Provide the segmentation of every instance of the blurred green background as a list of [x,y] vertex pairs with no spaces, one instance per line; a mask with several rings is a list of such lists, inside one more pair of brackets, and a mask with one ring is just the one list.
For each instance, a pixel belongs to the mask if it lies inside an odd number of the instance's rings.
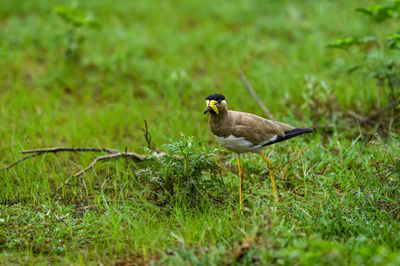
[[[310,108],[310,94],[322,100],[332,94],[337,99],[337,110],[346,110],[355,106],[362,110],[369,110],[376,97],[376,82],[358,73],[350,76],[342,72],[352,66],[353,57],[346,56],[346,52],[324,48],[326,44],[342,37],[375,34],[383,36],[392,30],[390,26],[372,23],[366,18],[354,13],[355,8],[375,1],[160,1],[82,1],[74,5],[94,17],[100,28],[81,27],[75,30],[73,38],[85,38],[78,46],[79,59],[72,60],[65,55],[71,44],[71,26],[53,11],[59,5],[71,6],[71,1],[2,1],[0,11],[2,28],[0,49],[1,109],[0,145],[5,149],[51,145],[99,145],[133,148],[144,145],[140,129],[144,119],[148,121],[155,145],[164,143],[163,137],[175,137],[181,132],[211,141],[206,117],[202,115],[205,96],[218,91],[226,96],[230,108],[263,115],[260,108],[246,90],[237,73],[241,68],[261,99],[277,118],[298,126],[311,126],[315,123],[327,124],[332,117],[310,121],[310,114],[317,111]],[[325,86],[315,88],[315,84]]]
[[[120,160],[100,164],[86,175],[60,190],[55,189],[70,175],[91,162],[93,154],[61,154],[44,156],[24,162],[8,171],[0,170],[0,262],[20,264],[50,263],[69,264],[132,264],[149,263],[215,265],[238,263],[355,265],[398,264],[400,243],[399,200],[398,112],[388,85],[359,66],[380,70],[388,59],[398,60],[397,50],[388,50],[383,44],[387,36],[399,29],[397,18],[379,24],[354,9],[384,2],[371,0],[235,1],[220,0],[120,1],[103,0],[61,1],[35,0],[13,1],[0,0],[0,161],[2,166],[20,158],[19,150],[42,147],[65,146],[85,146],[106,147],[143,153],[146,143],[142,129],[146,119],[152,139],[152,150],[158,150],[172,138],[193,136],[201,151],[219,147],[209,130],[208,119],[203,113],[206,96],[213,93],[225,94],[230,109],[265,115],[246,89],[238,74],[241,69],[262,101],[278,120],[300,127],[314,127],[317,132],[272,147],[267,151],[275,165],[280,205],[274,207],[267,168],[260,159],[250,155],[244,158],[245,174],[245,213],[237,213],[238,185],[234,156],[220,150],[213,160],[218,160],[225,187],[214,194],[226,196],[215,201],[207,196],[194,208],[190,205],[168,206],[149,200],[153,178],[159,172]],[[378,42],[342,49],[330,49],[325,46],[339,38],[374,36]],[[200,181],[208,178],[207,169],[199,167]],[[169,170],[160,162],[160,169],[169,175]],[[203,154],[197,158],[209,158]]]

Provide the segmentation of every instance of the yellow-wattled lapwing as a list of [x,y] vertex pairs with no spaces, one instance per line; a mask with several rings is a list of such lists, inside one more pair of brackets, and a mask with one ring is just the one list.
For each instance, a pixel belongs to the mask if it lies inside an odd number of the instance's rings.
[[249,152],[258,153],[268,165],[272,185],[274,194],[274,201],[277,202],[278,200],[273,172],[273,165],[261,151],[267,146],[273,144],[304,134],[312,132],[313,128],[296,128],[281,122],[273,121],[267,119],[253,114],[242,112],[228,110],[224,95],[218,94],[212,94],[206,97],[206,108],[203,114],[210,113],[209,119],[210,129],[218,141],[223,147],[236,153],[240,180],[240,209],[242,209],[243,191],[243,169],[240,157],[241,153],[245,153]]

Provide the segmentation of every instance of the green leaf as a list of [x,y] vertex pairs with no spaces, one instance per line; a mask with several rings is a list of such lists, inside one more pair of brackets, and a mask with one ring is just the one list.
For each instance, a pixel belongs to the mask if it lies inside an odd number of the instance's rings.
[[385,6],[375,5],[370,6],[372,7],[366,8],[356,8],[355,11],[360,12],[369,16],[373,19],[378,22],[381,22],[391,18],[399,17],[400,7],[400,1],[396,1],[393,3]]
[[375,36],[365,36],[367,37],[362,37],[358,39],[358,43],[361,44],[369,43],[372,42],[376,42],[377,40]]
[[363,67],[365,66],[358,64],[360,65],[355,65],[351,67],[346,70],[347,73],[350,74],[362,68]]
[[389,47],[389,48],[394,49],[400,49],[398,46],[398,45],[400,42],[400,33],[395,33],[390,35],[389,35],[387,39],[386,38],[386,42]]
[[340,39],[326,45],[327,48],[338,48],[343,49],[351,46],[358,43],[357,40],[358,39],[350,38],[346,38],[344,39]]
[[326,45],[327,48],[334,48],[345,49],[351,46],[355,45],[359,45],[372,42],[376,42],[376,37],[372,36],[365,36],[367,37],[357,38],[348,38],[340,39]]
[[92,14],[90,14],[83,10],[79,9],[75,7],[65,6],[56,6],[53,11],[60,17],[65,21],[75,27],[87,27],[99,29],[102,26],[97,22]]

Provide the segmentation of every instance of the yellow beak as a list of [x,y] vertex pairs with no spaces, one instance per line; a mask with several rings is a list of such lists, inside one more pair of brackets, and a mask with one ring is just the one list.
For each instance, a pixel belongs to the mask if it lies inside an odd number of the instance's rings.
[[213,110],[218,116],[219,112],[219,111],[216,105],[217,103],[217,101],[213,100],[206,100],[206,104],[207,106],[204,112],[204,114],[205,114],[210,111]]

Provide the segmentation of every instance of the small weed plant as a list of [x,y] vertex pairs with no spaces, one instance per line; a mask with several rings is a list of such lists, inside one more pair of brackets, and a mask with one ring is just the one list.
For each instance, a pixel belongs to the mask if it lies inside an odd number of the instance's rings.
[[205,200],[213,199],[218,202],[222,200],[225,186],[220,174],[220,169],[213,158],[215,153],[209,151],[203,146],[192,138],[182,135],[180,139],[171,140],[171,143],[162,146],[162,150],[166,153],[161,156],[157,154],[152,154],[152,159],[141,168],[136,174],[141,182],[148,183],[152,192],[156,199],[161,199],[160,203],[171,205],[187,204],[192,207],[197,206]]

